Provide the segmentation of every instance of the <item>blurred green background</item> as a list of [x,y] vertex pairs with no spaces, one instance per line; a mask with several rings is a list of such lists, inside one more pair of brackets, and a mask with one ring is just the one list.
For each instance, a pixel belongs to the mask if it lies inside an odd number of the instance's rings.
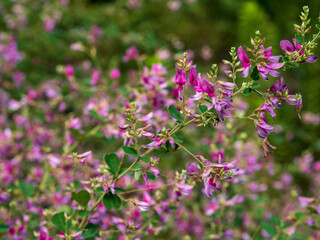
[[[191,49],[194,53],[194,61],[198,67],[199,71],[206,72],[212,63],[221,64],[221,59],[229,59],[228,52],[231,46],[249,45],[251,37],[258,28],[267,39],[265,46],[273,46],[273,54],[282,54],[279,43],[283,39],[291,40],[294,35],[293,23],[300,24],[299,15],[304,5],[308,5],[310,9],[311,24],[316,25],[320,9],[320,0],[265,0],[255,1],[225,0],[171,1],[159,0],[123,1],[101,0],[71,0],[68,6],[62,7],[57,3],[57,9],[62,12],[62,17],[51,34],[43,31],[42,11],[36,11],[43,8],[44,1],[30,1],[34,7],[26,13],[28,21],[27,27],[13,31],[18,42],[19,50],[25,53],[25,57],[18,67],[25,72],[28,84],[36,85],[40,82],[45,81],[56,76],[56,65],[79,64],[88,58],[85,54],[72,51],[69,46],[75,42],[86,42],[92,25],[98,25],[102,30],[102,36],[99,42],[97,55],[100,60],[102,70],[106,73],[113,67],[118,67],[123,71],[133,66],[121,62],[121,57],[129,46],[136,45],[140,53],[147,55],[149,61],[156,59],[155,52],[160,49],[168,49],[172,53],[178,53]],[[320,131],[319,126],[304,124],[296,115],[294,107],[286,105],[282,111],[277,111],[276,121],[281,125],[283,132],[272,134],[272,142],[279,147],[275,153],[276,159],[284,164],[291,163],[293,158],[305,151],[313,152],[317,160],[320,156]],[[304,103],[303,112],[320,113],[320,71],[319,62],[312,64],[302,64],[299,68],[283,74],[287,84],[293,92],[302,92]],[[10,12],[12,2],[7,0],[2,2],[2,11]],[[7,27],[4,19],[0,17],[0,26],[5,32]],[[169,68],[174,71],[174,61],[165,62]],[[206,49],[210,56],[205,60],[201,55]],[[253,99],[253,104],[259,105],[262,103]],[[266,84],[270,86],[274,79],[270,79]],[[315,54],[320,55],[319,47]],[[122,76],[122,82],[127,80]]]

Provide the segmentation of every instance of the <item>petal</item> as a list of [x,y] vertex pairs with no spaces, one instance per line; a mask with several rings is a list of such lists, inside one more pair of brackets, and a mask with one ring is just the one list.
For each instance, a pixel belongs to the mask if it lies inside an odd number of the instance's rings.
[[276,80],[272,86],[270,88],[271,93],[272,92],[277,92],[275,91],[279,90],[279,80]]
[[247,77],[249,73],[250,68],[248,67],[244,68],[244,69],[242,73],[242,76],[245,77]]
[[242,48],[241,45],[238,49],[238,55],[241,62],[246,63],[250,63],[250,59],[249,59],[247,54],[246,53]]
[[294,51],[294,47],[290,41],[286,40],[282,40],[280,43],[280,46],[283,52],[286,54],[286,51],[292,52]]
[[274,77],[278,77],[282,74],[279,72],[274,70],[270,70],[269,73],[269,74]]
[[306,62],[310,63],[314,63],[313,62],[317,61],[318,57],[313,55],[311,55],[306,61]]
[[262,67],[258,67],[258,71],[263,74],[268,74],[270,70],[268,68]]
[[282,58],[282,55],[278,55],[276,56],[270,56],[267,60],[271,62],[278,62],[280,58],[281,56]]
[[283,67],[284,63],[268,63],[267,66],[269,69],[278,69],[282,67]]
[[267,81],[268,79],[267,75],[266,74],[260,73],[262,78]]
[[203,97],[203,92],[200,92],[190,97],[190,99],[195,100],[193,101],[201,99],[202,95]]
[[298,42],[298,40],[294,38],[293,39],[293,43],[297,51],[300,51],[302,47],[302,45],[297,44]]

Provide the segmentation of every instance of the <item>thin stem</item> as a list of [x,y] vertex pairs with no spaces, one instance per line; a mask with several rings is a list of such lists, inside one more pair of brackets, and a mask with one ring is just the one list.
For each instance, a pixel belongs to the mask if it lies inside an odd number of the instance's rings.
[[[121,193],[119,193],[119,195],[123,195],[137,192],[144,191],[146,190],[144,189],[136,189],[128,191]],[[149,187],[148,190],[158,189],[163,188],[174,185],[172,184],[164,184],[166,185],[162,185],[159,187]]]
[[120,162],[116,175],[117,177],[118,175],[120,170],[123,163],[123,162],[125,155],[124,153],[123,155]]
[[182,99],[183,97],[182,101],[182,105],[183,119],[183,124],[185,121],[186,114],[185,109],[185,93],[184,95],[185,90],[183,88],[182,93]]
[[244,88],[242,87],[232,95],[232,97],[236,95],[241,92]]
[[200,163],[202,167],[204,167],[203,163],[200,161],[202,160],[200,160],[192,153],[186,148],[181,144],[177,142],[175,143],[183,149],[194,158],[199,162],[199,165]]
[[141,157],[143,157],[153,151],[156,148],[151,148],[143,154],[132,163],[126,170],[117,177],[115,178],[115,182],[117,182],[119,180],[126,174],[139,162]]
[[[90,211],[91,214],[97,207],[103,199],[105,195],[106,194],[102,194],[100,197],[93,206]],[[85,223],[88,218],[88,216],[86,216],[82,221],[80,225],[79,224],[79,228],[83,229],[81,228],[83,228]]]
[[[133,169],[133,168],[140,160],[140,158],[145,156],[152,152],[156,148],[151,148],[148,150],[139,157],[122,173],[114,179],[114,182],[116,182],[120,180],[123,176]],[[190,120],[183,125],[177,124],[173,129],[169,135],[170,136],[174,135],[174,134],[182,128],[192,123],[195,119],[194,118]],[[91,209],[90,212],[91,213],[93,212],[103,199],[105,195],[105,193],[100,196],[100,197],[95,203]],[[86,216],[82,221],[79,226],[79,228],[83,229],[84,225],[87,220],[89,216]],[[201,114],[202,115],[203,115],[210,111],[212,109],[208,109],[207,111]],[[192,155],[199,161],[195,156],[186,149],[187,152]],[[204,165],[200,162],[200,163],[202,166]]]

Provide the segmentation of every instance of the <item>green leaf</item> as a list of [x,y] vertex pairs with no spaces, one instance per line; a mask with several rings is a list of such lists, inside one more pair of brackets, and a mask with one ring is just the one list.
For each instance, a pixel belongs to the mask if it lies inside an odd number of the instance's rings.
[[290,63],[286,65],[290,68],[298,68],[299,67],[299,63]]
[[280,227],[281,226],[281,222],[279,218],[276,216],[272,215],[270,219],[276,226]]
[[167,152],[173,151],[174,150],[171,145],[169,141],[170,140],[167,140],[165,145],[166,147]]
[[137,157],[139,157],[138,153],[137,153],[136,149],[133,148],[128,146],[123,146],[122,148],[125,153],[130,156]]
[[261,87],[261,85],[255,82],[250,86],[253,88],[257,88]]
[[84,207],[86,207],[89,202],[91,197],[88,191],[84,190],[82,190],[77,193],[73,192],[72,195],[72,199],[76,201],[79,204]]
[[296,212],[295,215],[296,219],[299,220],[303,217],[303,213],[299,212]]
[[77,197],[77,196],[76,192],[72,192],[71,195],[71,200],[72,200],[76,201]]
[[288,57],[280,57],[279,60],[280,63],[286,63],[290,62]]
[[119,209],[121,205],[121,200],[116,194],[108,193],[110,194],[106,194],[103,199],[103,204],[105,208],[110,209]]
[[78,212],[78,216],[82,217],[86,217],[90,215],[92,213],[89,211],[85,210],[81,210]]
[[56,227],[61,231],[65,233],[66,233],[68,229],[71,225],[71,221],[70,219],[67,223],[65,216],[64,217],[65,212],[61,212],[54,214],[51,219],[52,224]]
[[142,164],[138,163],[132,168],[135,169],[140,169],[144,166]]
[[104,193],[104,191],[103,187],[98,187],[95,189],[95,193],[98,194]]
[[109,153],[111,154],[106,154],[104,157],[104,159],[110,170],[110,172],[112,175],[116,175],[116,173],[118,170],[120,164],[120,160],[118,156],[114,153]]
[[180,121],[184,120],[183,119],[183,118],[179,111],[172,105],[171,104],[168,108],[168,111],[171,116],[176,119]]
[[185,124],[181,122],[182,121],[177,121],[176,123],[183,126]]
[[35,186],[34,186],[31,184],[21,180],[19,180],[19,185],[21,189],[25,196],[26,195],[28,197],[30,197],[34,195],[35,193]]
[[156,176],[152,173],[146,172],[147,176],[147,178],[151,180],[155,180],[156,178]]
[[93,229],[89,229],[89,230],[82,233],[81,236],[81,237],[86,238],[84,239],[95,237],[99,230],[98,228],[91,228]]
[[252,91],[252,89],[251,88],[247,88],[245,89],[244,89],[242,93],[247,96],[248,95],[250,95]]
[[88,113],[93,117],[99,120],[101,120],[101,118],[97,111],[93,110],[88,110]]
[[208,109],[206,105],[199,105],[199,108],[202,113],[206,112]]
[[320,31],[320,24],[316,24],[316,26]]
[[256,65],[253,69],[251,74],[250,75],[251,79],[255,80],[255,81],[259,80],[259,72],[257,67]]
[[142,157],[140,158],[143,162],[148,163],[149,163],[151,159],[146,157]]
[[297,39],[299,44],[303,44],[303,39],[301,35],[302,34],[295,34],[295,38]]
[[175,142],[179,143],[183,143],[183,140],[178,138],[176,135],[173,135],[172,138],[173,138]]
[[89,229],[88,230],[82,233],[81,236],[82,237],[86,239],[88,238],[92,238],[96,236],[99,230],[99,227],[96,225],[89,223],[85,228],[85,229]]
[[122,192],[126,192],[126,190],[122,188],[115,187],[115,189],[114,187],[115,191]]
[[261,226],[263,230],[264,230],[272,237],[276,236],[277,235],[277,231],[272,227],[274,226],[272,226],[267,222],[262,222]]
[[0,224],[0,234],[3,233],[7,233],[7,230],[11,227],[8,225]]

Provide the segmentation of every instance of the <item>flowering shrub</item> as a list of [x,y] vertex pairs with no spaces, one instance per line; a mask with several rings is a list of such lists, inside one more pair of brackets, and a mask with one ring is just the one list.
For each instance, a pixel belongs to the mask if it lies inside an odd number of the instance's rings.
[[[317,58],[313,53],[320,35],[320,24],[316,25],[318,32],[310,37],[311,30],[308,7],[304,7],[300,17],[301,25],[294,24],[296,34],[292,41],[284,40],[279,43],[284,55],[272,56],[272,47],[266,47],[266,39],[258,30],[251,40],[251,46],[231,47],[229,60],[223,60],[222,74],[217,64],[213,64],[208,74],[202,74],[187,53],[180,55],[172,71],[159,62],[143,66],[143,55],[136,46],[131,46],[123,53],[122,62],[128,64],[136,62],[140,70],[130,70],[126,85],[119,84],[123,74],[118,67],[113,67],[107,74],[101,66],[97,52],[102,31],[97,25],[92,27],[86,41],[73,43],[70,47],[76,54],[87,54],[93,64],[86,62],[80,66],[66,65],[57,67],[58,76],[35,87],[28,86],[25,92],[19,88],[24,82],[24,73],[19,71],[19,63],[25,55],[18,50],[15,38],[4,33],[0,35],[1,111],[0,155],[1,159],[0,186],[0,234],[5,239],[142,239],[146,238],[201,239],[298,239],[305,236],[315,239],[320,239],[320,200],[318,195],[320,163],[308,151],[294,159],[294,169],[283,169],[269,154],[277,148],[268,138],[276,129],[272,121],[281,107],[286,104],[295,106],[299,115],[302,107],[302,96],[298,93],[291,93],[281,73],[304,64],[316,62]],[[306,197],[291,187],[294,175],[308,174],[314,180],[310,183],[313,197]],[[44,31],[51,33],[60,19],[59,12],[52,12],[44,4]],[[26,24],[22,13],[19,19],[12,19],[9,13],[7,22],[12,29]],[[303,121],[318,124],[313,119],[316,115],[304,114]],[[251,109],[249,97],[260,103],[259,108]],[[276,195],[280,199],[282,210],[274,209]],[[170,8],[176,10],[180,1],[171,1]],[[139,1],[129,1],[131,8],[139,7]],[[61,1],[60,7],[67,5],[67,1]],[[25,9],[18,3],[15,8]]]

